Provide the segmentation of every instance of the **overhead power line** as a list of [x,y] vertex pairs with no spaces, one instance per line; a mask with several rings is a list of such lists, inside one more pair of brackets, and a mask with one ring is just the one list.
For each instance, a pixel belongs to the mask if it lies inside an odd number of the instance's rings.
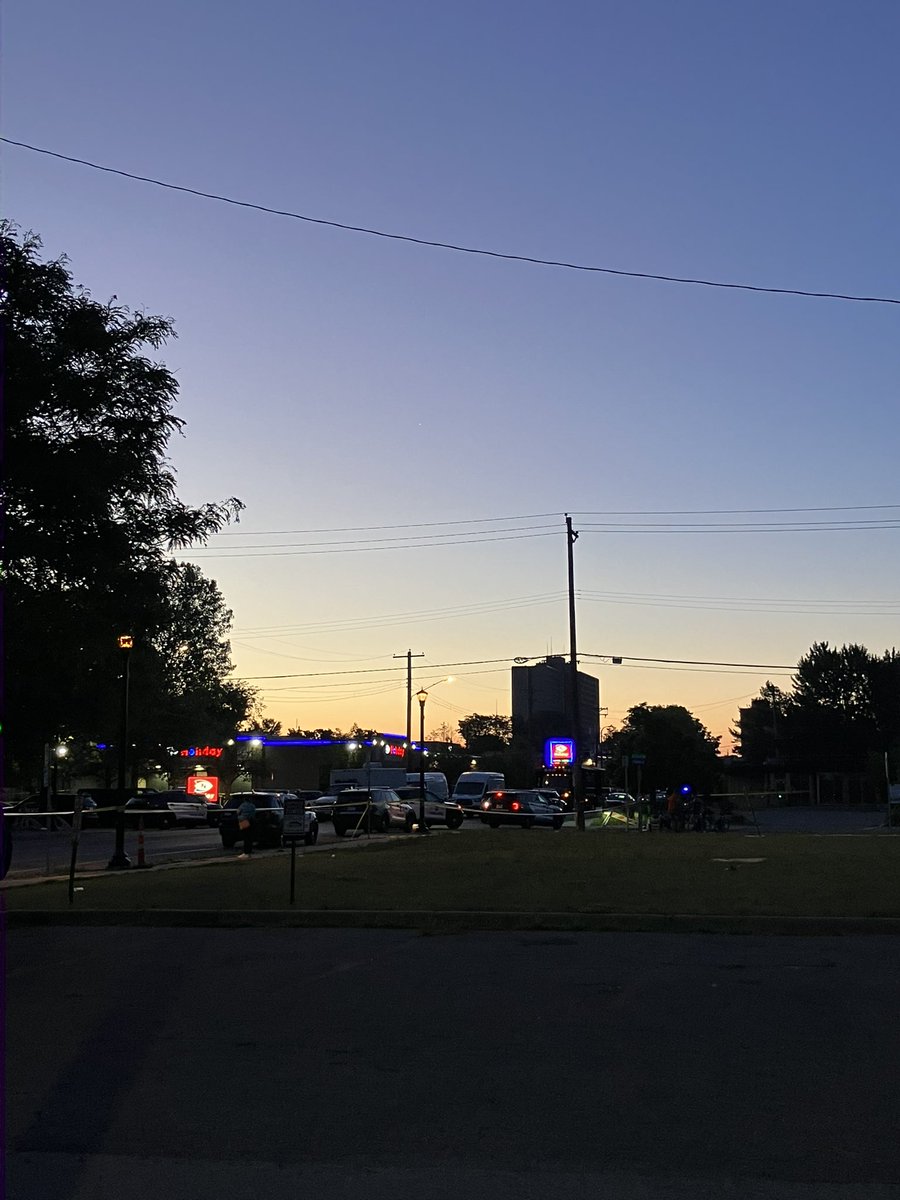
[[[346,527],[331,527],[316,529],[308,529],[219,531],[217,536],[251,537],[264,536],[313,535],[329,533],[370,532],[390,530],[466,526],[483,524],[555,518],[562,518],[562,513],[549,512],[538,514],[526,514],[510,516],[399,524]],[[450,530],[447,535],[427,535],[437,537],[450,535],[455,530]]]
[[[354,671],[348,670],[321,672],[307,672],[278,675],[269,675],[237,676],[241,679],[283,679],[354,674],[367,674],[393,672],[404,672],[406,668],[390,667],[383,668],[367,668]],[[427,663],[428,669],[441,669],[453,667],[490,665],[499,663],[504,664],[517,663],[543,659],[542,654],[513,658],[508,657],[480,660],[467,660],[458,662],[438,663]]]
[[608,510],[573,512],[573,516],[581,517],[600,516],[662,516],[745,515],[788,513],[809,513],[893,510],[900,509],[900,504],[878,504],[876,505],[849,505],[781,508],[757,508],[694,510]]
[[387,545],[378,544],[360,545],[349,543],[330,549],[317,549],[315,542],[307,549],[267,550],[232,550],[220,551],[199,549],[179,552],[179,557],[191,559],[209,559],[269,557],[343,554],[380,551],[419,550],[459,545],[478,545],[495,542],[559,536],[559,530],[540,533],[528,533],[478,538],[474,533],[465,538],[431,542],[409,542]]
[[[427,535],[433,537],[450,536],[457,531],[456,527],[507,522],[517,522],[557,518],[562,521],[564,512],[546,512],[538,514],[524,514],[495,517],[460,519],[446,521],[306,529],[230,530],[219,531],[213,536],[224,537],[250,537],[299,535],[308,536],[341,533],[372,532],[444,527],[453,527],[444,534]],[[794,508],[683,510],[610,510],[573,512],[572,516],[587,517],[699,516],[752,515],[786,513],[813,513],[900,510],[900,504],[882,504],[878,505],[852,505]],[[487,530],[482,533],[495,532]]]
[[795,671],[797,666],[789,666],[782,664],[770,664],[723,662],[711,660],[680,660],[622,655],[599,654],[588,652],[581,652],[581,656],[602,659],[622,659],[626,661],[691,666],[707,666],[764,670]]
[[381,238],[461,253],[568,270],[688,285],[771,294],[878,304],[900,305],[900,298],[756,285],[745,283],[637,271],[523,255],[429,239],[316,217],[178,184],[108,166],[6,137],[0,137],[0,141],[39,154],[169,190],[303,222]]
[[[795,672],[796,665],[721,662],[714,660],[684,660],[605,654],[581,651],[578,657],[611,660],[621,660],[625,662],[673,665],[689,667],[712,667]],[[362,675],[393,673],[401,675],[405,669],[401,667],[384,667],[318,672],[307,672],[272,675],[239,676],[243,680],[266,680],[308,678],[328,676]],[[547,654],[535,655],[440,663],[428,663],[429,670],[470,666],[485,666],[498,664],[519,665],[529,662],[539,663],[545,661]]]
[[705,523],[661,523],[655,524],[633,523],[609,523],[579,524],[580,533],[609,535],[616,534],[642,535],[677,534],[726,534],[730,535],[747,534],[847,532],[886,531],[900,529],[900,518],[859,522],[809,522],[745,523],[727,522]]
[[[251,543],[245,546],[228,546],[227,553],[231,554],[243,550],[258,551],[268,549],[284,550],[296,548],[313,547],[317,549],[334,546],[349,547],[359,546],[366,547],[383,546],[389,548],[394,545],[414,543],[416,548],[446,544],[446,538],[458,536],[462,531],[457,530],[443,534],[425,534],[312,542]],[[508,526],[497,530],[470,531],[467,536],[470,539],[489,540],[499,540],[499,535],[507,533],[524,534],[530,532],[560,532],[559,528],[551,525]]]

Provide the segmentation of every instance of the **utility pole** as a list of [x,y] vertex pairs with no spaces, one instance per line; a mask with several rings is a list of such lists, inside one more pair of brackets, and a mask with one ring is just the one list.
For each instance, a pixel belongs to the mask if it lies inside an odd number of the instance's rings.
[[393,659],[406,658],[407,662],[407,694],[406,717],[406,746],[404,760],[406,770],[410,771],[411,757],[412,727],[412,657],[425,657],[424,653],[413,655],[411,648],[404,654],[394,654]]
[[577,657],[576,622],[574,576],[573,546],[579,535],[577,531],[573,530],[571,517],[566,513],[568,573],[569,630],[570,638],[570,680],[574,751],[572,766],[572,783],[575,806],[576,828],[583,832],[585,828],[583,775],[581,768],[582,748],[580,744],[580,704]]
[[106,869],[117,870],[131,868],[131,861],[125,852],[125,821],[124,808],[128,793],[128,770],[130,757],[129,704],[130,669],[130,659],[134,639],[130,633],[118,636],[118,646],[120,651],[122,667],[120,743],[118,757],[118,779],[114,853]]

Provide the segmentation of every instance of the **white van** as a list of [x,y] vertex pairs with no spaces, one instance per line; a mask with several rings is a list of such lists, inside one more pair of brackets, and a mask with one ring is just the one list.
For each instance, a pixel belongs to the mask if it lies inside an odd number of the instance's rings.
[[[424,780],[426,795],[439,801],[448,801],[450,794],[449,785],[445,774],[438,772],[425,771]],[[406,776],[407,786],[418,787],[420,783],[420,771],[407,771]]]
[[469,771],[461,774],[458,779],[453,792],[452,800],[456,802],[469,813],[476,812],[480,813],[483,798],[487,792],[505,789],[505,778],[502,773],[490,772]]

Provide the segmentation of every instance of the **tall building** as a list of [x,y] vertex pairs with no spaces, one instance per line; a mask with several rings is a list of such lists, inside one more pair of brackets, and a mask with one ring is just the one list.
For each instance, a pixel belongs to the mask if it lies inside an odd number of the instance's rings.
[[537,753],[542,754],[547,738],[575,738],[580,758],[596,755],[598,747],[600,714],[600,686],[597,678],[582,671],[577,672],[579,703],[579,731],[575,732],[571,699],[571,666],[563,656],[550,656],[545,660],[532,666],[515,666],[511,668],[512,712],[512,735],[528,742]]

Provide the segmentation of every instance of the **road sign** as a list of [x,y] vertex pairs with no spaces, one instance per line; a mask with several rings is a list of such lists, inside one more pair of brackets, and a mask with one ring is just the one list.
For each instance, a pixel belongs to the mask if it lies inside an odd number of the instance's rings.
[[633,766],[640,767],[646,764],[646,755],[642,754],[631,754],[631,763]]
[[305,834],[305,800],[301,798],[287,797],[284,802],[284,813],[283,836],[286,840],[303,838]]

